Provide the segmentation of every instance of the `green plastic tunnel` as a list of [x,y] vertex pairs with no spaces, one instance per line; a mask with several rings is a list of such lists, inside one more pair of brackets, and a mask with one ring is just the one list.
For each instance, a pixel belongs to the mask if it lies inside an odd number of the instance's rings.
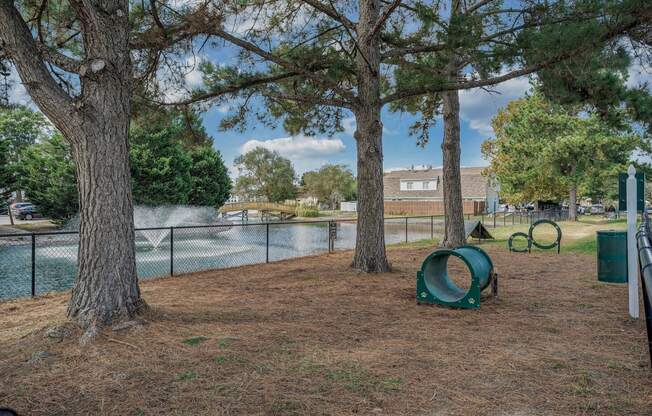
[[[493,265],[489,256],[480,248],[473,246],[464,246],[454,249],[443,249],[434,251],[424,261],[418,277],[418,288],[417,300],[462,307],[477,307],[479,303],[479,293],[489,286],[493,270]],[[450,256],[457,257],[465,263],[471,275],[472,281],[469,290],[461,288],[455,284],[449,275],[447,266]]]

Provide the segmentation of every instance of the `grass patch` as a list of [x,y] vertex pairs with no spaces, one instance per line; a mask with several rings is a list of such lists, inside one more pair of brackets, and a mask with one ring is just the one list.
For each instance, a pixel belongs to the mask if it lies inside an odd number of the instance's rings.
[[176,381],[189,381],[197,379],[197,374],[193,371],[189,371],[182,373],[178,374],[175,378]]
[[203,336],[194,336],[185,339],[181,342],[187,345],[194,346],[198,345],[203,342],[207,340],[208,340],[208,338]]

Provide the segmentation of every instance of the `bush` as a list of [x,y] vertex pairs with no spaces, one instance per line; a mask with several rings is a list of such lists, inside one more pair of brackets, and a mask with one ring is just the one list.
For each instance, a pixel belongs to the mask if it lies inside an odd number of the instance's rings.
[[300,217],[318,217],[319,215],[319,211],[317,207],[310,205],[298,205],[296,208],[296,215]]

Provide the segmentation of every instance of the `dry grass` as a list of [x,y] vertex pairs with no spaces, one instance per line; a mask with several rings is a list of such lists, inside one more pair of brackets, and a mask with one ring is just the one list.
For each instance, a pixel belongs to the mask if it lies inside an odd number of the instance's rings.
[[[349,268],[351,252],[143,282],[142,290],[151,308],[142,325],[125,331],[105,331],[98,342],[83,348],[78,345],[75,331],[61,341],[46,335],[46,328],[62,322],[67,294],[0,303],[0,405],[9,405],[28,415],[339,415],[348,414],[425,415],[652,415],[652,391],[643,323],[627,320],[626,287],[596,283],[593,256],[554,253],[512,254],[493,246],[489,251],[500,273],[501,298],[484,300],[480,311],[459,310],[415,305],[415,274],[429,249],[397,248],[389,250],[395,271],[371,276],[357,274]],[[32,365],[26,361],[40,350],[51,355]]]

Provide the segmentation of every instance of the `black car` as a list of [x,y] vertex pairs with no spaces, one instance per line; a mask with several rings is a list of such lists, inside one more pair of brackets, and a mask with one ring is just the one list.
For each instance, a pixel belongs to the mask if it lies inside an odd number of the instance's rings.
[[8,215],[8,207],[6,206],[0,206],[0,215]]
[[41,217],[37,207],[33,205],[28,205],[17,208],[16,217],[21,220],[31,220],[35,218]]

